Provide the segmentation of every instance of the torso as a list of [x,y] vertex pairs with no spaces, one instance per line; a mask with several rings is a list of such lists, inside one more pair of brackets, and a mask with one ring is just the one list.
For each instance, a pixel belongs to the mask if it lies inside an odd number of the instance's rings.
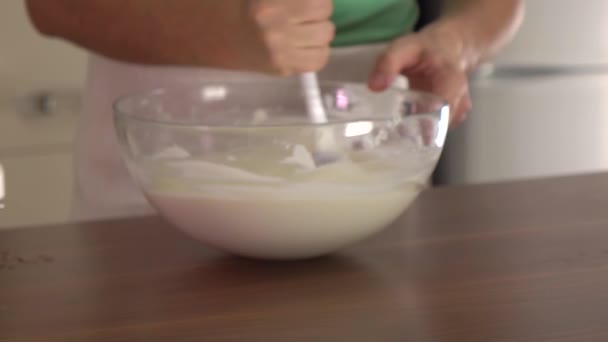
[[334,4],[334,12],[332,19],[336,26],[337,30],[336,39],[332,42],[333,47],[359,45],[389,41],[412,30],[418,20],[419,14],[419,9],[417,0],[333,0]]

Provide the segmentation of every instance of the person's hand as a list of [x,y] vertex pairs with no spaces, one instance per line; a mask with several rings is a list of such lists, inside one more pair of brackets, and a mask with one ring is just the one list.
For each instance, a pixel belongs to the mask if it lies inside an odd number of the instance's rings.
[[250,25],[246,25],[240,40],[242,47],[242,63],[249,69],[263,71],[284,76],[307,72],[315,72],[323,68],[327,62],[330,54],[330,44],[335,34],[335,28],[330,19],[333,11],[333,5],[332,0],[246,0],[248,8],[246,12],[247,20]]
[[462,39],[452,27],[443,27],[442,23],[438,22],[417,33],[408,35],[394,41],[386,51],[378,60],[375,68],[370,77],[369,86],[372,90],[381,91],[387,88],[399,74],[405,75],[409,80],[410,88],[427,91],[442,97],[448,101],[451,110],[450,121],[452,125],[462,122],[471,108],[467,74],[469,67],[469,57],[466,53]]

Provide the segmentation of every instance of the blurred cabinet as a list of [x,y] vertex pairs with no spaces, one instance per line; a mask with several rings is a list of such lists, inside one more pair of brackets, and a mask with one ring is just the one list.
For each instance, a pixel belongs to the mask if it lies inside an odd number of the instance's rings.
[[59,223],[64,222],[69,218],[71,203],[72,180],[71,161],[71,153],[54,153],[49,155],[2,158],[1,163],[3,167],[6,187],[5,194],[0,211],[0,228],[7,227],[24,226]]
[[554,73],[556,74],[494,77],[476,80],[470,84],[475,108],[464,125],[451,132],[449,143],[440,168],[441,181],[449,184],[482,183],[608,171],[608,81],[608,73]]
[[59,223],[69,220],[72,192],[72,148],[74,131],[78,121],[80,90],[84,82],[86,59],[85,52],[63,41],[48,39],[39,35],[31,25],[23,1],[1,1],[0,7],[0,163],[3,167],[6,191],[5,197],[0,204],[0,228]]
[[76,89],[66,90],[52,89],[48,91],[36,90],[8,100],[0,105],[0,155],[4,154],[13,155],[17,153],[35,150],[39,153],[44,150],[56,150],[60,147],[71,149],[76,124],[78,119],[80,107],[80,90]]

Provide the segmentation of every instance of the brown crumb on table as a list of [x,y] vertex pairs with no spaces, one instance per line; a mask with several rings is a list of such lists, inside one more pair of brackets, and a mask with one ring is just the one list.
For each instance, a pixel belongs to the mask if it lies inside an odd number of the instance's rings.
[[49,263],[54,261],[54,258],[48,255],[40,255],[40,259],[45,262]]
[[16,266],[21,265],[27,264],[31,264],[50,263],[54,261],[54,257],[44,254],[39,255],[36,257],[28,258],[20,256],[13,256],[7,251],[0,251],[0,271],[7,270],[14,270]]

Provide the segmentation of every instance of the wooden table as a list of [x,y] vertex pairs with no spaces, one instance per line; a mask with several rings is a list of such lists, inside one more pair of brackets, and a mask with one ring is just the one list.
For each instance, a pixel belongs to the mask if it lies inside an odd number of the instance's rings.
[[531,342],[554,341],[608,341],[608,174],[593,175],[496,185],[439,188],[426,192],[390,230],[332,257],[302,262],[278,263],[258,262],[229,257],[208,249],[176,232],[156,218],[148,218],[0,232],[0,341],[434,341],[448,342],[503,341]]

